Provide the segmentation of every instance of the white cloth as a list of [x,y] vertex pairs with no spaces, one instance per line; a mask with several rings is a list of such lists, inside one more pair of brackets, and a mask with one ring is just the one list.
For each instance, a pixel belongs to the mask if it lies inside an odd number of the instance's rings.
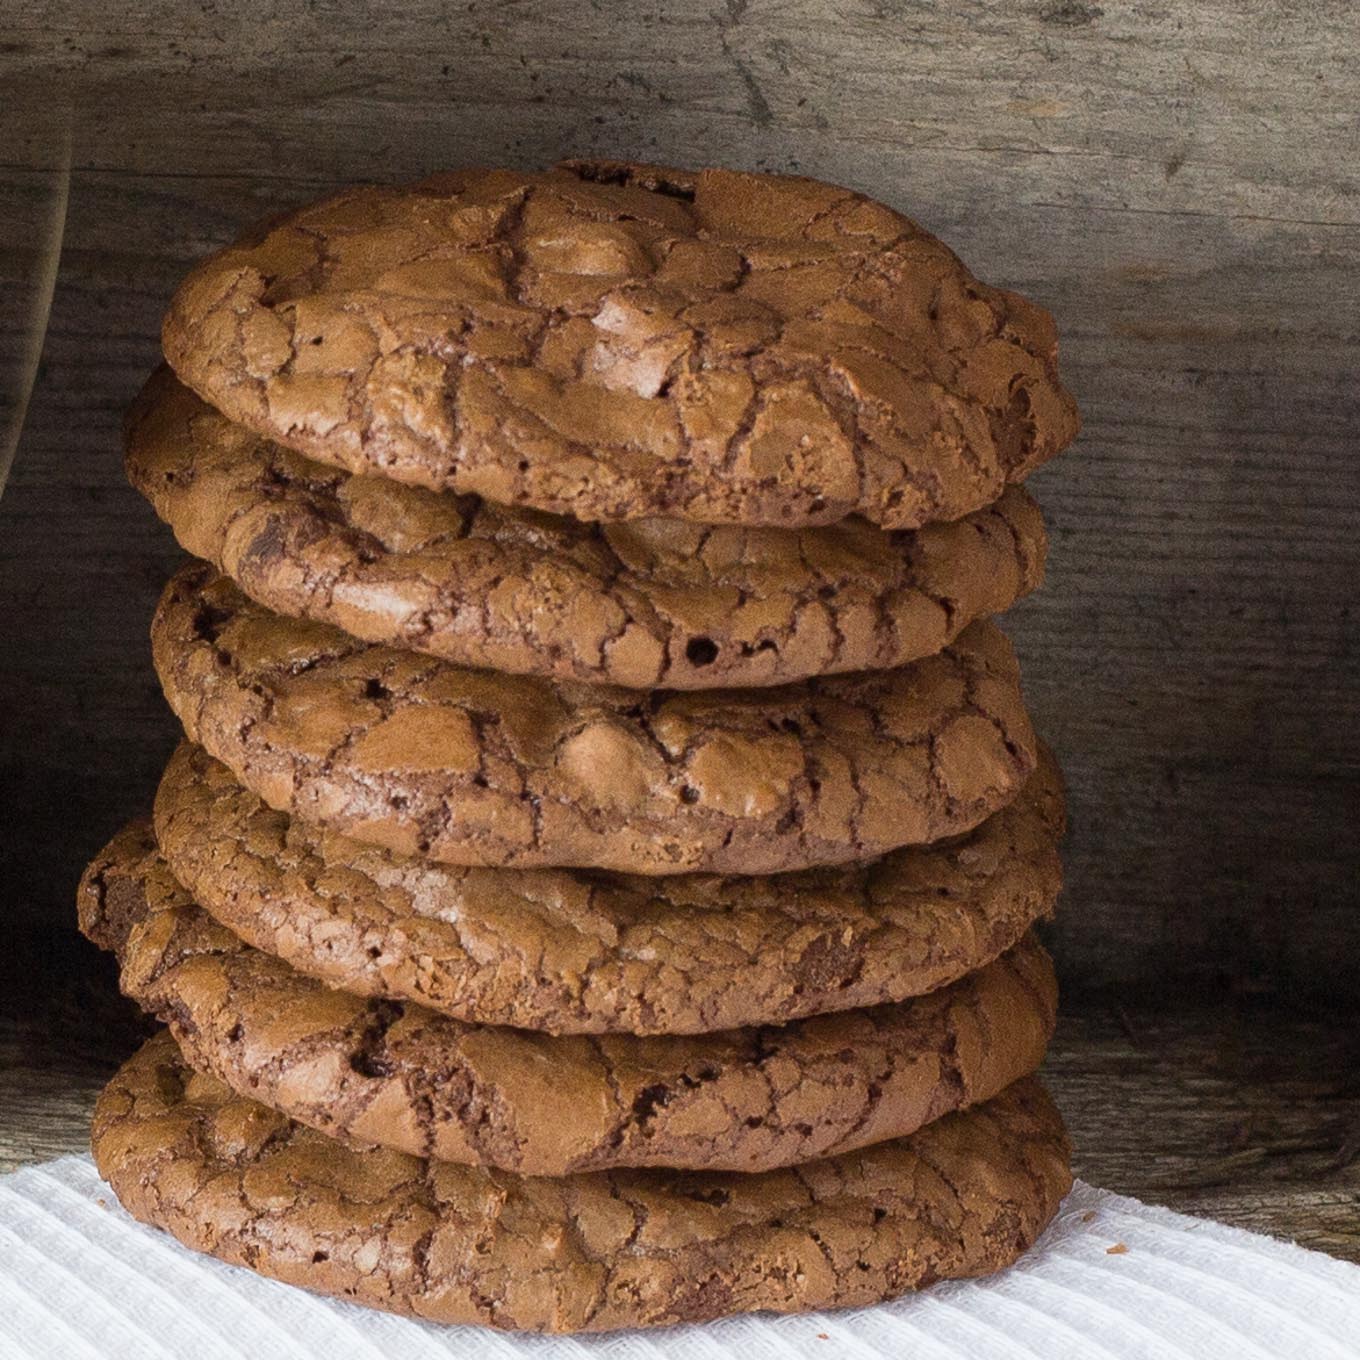
[[318,1297],[190,1253],[161,1232],[144,1228],[122,1211],[88,1158],[69,1157],[0,1177],[0,1358],[15,1360],[448,1360],[453,1356],[492,1360],[726,1360],[1105,1360],[1355,1360],[1360,1354],[1360,1268],[1294,1246],[1110,1194],[1079,1182],[1039,1244],[1019,1265],[992,1279],[944,1284],[884,1306],[799,1317],[745,1317],[699,1326],[580,1339],[509,1336],[481,1329],[420,1324]]

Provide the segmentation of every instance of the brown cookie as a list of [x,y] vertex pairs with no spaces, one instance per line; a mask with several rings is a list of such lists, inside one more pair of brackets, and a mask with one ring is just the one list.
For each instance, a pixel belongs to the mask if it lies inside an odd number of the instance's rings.
[[1056,844],[1064,817],[1058,771],[1047,753],[1015,802],[960,839],[893,852],[877,862],[764,877],[642,877],[583,871],[462,868],[406,858],[329,833],[270,809],[200,748],[185,743],[171,759],[156,799],[156,836],[171,870],[203,908],[244,940],[323,981],[355,994],[414,1001],[462,1019],[555,1032],[689,1033],[765,1023],[900,1000],[933,990],[989,962],[1017,942],[1034,921],[1051,913],[1062,881]]
[[178,289],[162,328],[165,353],[183,380],[232,419],[313,458],[344,468],[598,521],[663,516],[713,523],[817,524],[858,512],[889,529],[957,518],[989,503],[1076,436],[1076,407],[1057,379],[1055,327],[1041,307],[978,282],[949,250],[909,219],[857,193],[806,179],[715,170],[693,172],[609,162],[573,162],[543,173],[467,170],[404,187],[355,189],[268,223],[201,263]]
[[388,1150],[353,1150],[189,1070],[167,1035],[149,1042],[112,1080],[97,1102],[91,1143],[98,1168],[132,1216],[167,1231],[189,1247],[286,1282],[418,1318],[538,1332],[598,1331],[696,1321],[762,1309],[787,1313],[878,1302],[942,1279],[990,1274],[1013,1262],[1038,1238],[1071,1185],[1068,1142],[1059,1116],[1037,1079],[1022,1080],[985,1105],[946,1117],[903,1139],[793,1169],[755,1174],[623,1170],[545,1179],[424,1160]]
[[624,1166],[664,1166],[763,1172],[906,1135],[950,1111],[985,1100],[1039,1066],[1054,1025],[1057,988],[1050,960],[1032,936],[996,962],[942,990],[899,1004],[700,1036],[552,1035],[453,1020],[417,1005],[363,998],[331,989],[245,943],[196,905],[159,856],[148,823],[134,823],[86,869],[78,897],[81,928],[92,941],[117,955],[123,991],[168,1025],[189,1061],[239,1091],[330,1135],[444,1160],[549,1176]]
[[409,487],[385,478],[356,476],[313,462],[232,424],[161,369],[133,407],[128,424],[126,471],[188,551],[217,565],[252,598],[279,613],[328,621],[358,637],[496,670],[643,688],[699,689],[783,683],[819,674],[890,667],[939,651],[973,620],[1002,611],[1041,582],[1046,541],[1038,508],[1020,487],[1007,488],[998,503],[958,521],[888,534],[857,518],[813,529],[719,527],[656,519],[601,525]]
[[974,624],[943,652],[895,670],[825,678],[761,690],[651,694],[470,670],[411,652],[362,643],[333,627],[271,615],[203,564],[192,564],[168,583],[152,627],[153,654],[163,689],[188,733],[273,806],[364,841],[443,862],[517,866],[568,865],[654,874],[704,870],[759,873],[869,858],[895,848],[963,833],[1014,798],[1036,764],[1035,739],[1020,698],[1016,660],[1005,637],[990,623]]

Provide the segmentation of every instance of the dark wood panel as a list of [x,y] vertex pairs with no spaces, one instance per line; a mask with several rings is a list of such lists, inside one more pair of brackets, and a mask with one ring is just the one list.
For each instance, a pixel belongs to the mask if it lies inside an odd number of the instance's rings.
[[[144,805],[174,732],[150,677],[144,629],[174,546],[120,479],[118,414],[155,358],[158,314],[186,264],[255,216],[348,179],[397,177],[467,162],[537,163],[574,150],[803,170],[871,190],[940,231],[984,277],[1023,289],[1054,308],[1087,427],[1076,449],[1034,479],[1055,536],[1049,587],[1011,616],[1036,717],[1065,760],[1073,793],[1069,894],[1052,938],[1070,988],[1213,986],[1353,999],[1360,994],[1360,655],[1355,618],[1360,498],[1360,137],[1356,7],[1215,0],[1196,5],[729,0],[649,8],[569,3],[375,6],[285,2],[231,10],[140,0],[120,6],[26,4],[0,34],[2,277],[21,278],[32,253],[14,225],[50,185],[69,106],[73,182],[59,284],[39,384],[10,487],[0,502],[0,629],[7,645],[0,761],[14,809],[0,851],[9,909],[31,920],[66,920],[78,866],[125,813]],[[0,327],[0,359],[16,350],[16,326]]]

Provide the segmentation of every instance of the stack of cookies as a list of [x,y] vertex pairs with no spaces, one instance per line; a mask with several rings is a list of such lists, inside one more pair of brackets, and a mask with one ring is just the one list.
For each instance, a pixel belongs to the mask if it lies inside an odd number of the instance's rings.
[[1062,1123],[1034,1076],[1054,1025],[1054,971],[1031,931],[1059,891],[1062,786],[1023,709],[1012,649],[990,619],[1040,582],[1046,536],[1021,480],[1076,433],[1046,313],[980,282],[922,228],[863,196],[805,179],[574,161],[540,174],[469,170],[404,188],[358,189],[268,223],[197,267],[175,295],[162,336],[169,367],[152,376],[127,422],[128,475],[196,559],[167,585],[152,630],[156,672],[188,738],[167,767],[151,819],[127,827],[86,871],[79,902],[84,931],[118,956],[124,990],[167,1026],[109,1084],[94,1116],[94,1155],[126,1208],[195,1248],[283,1280],[422,1318],[545,1331],[595,1330],[864,1303],[1009,1264],[1036,1239],[1071,1182]]

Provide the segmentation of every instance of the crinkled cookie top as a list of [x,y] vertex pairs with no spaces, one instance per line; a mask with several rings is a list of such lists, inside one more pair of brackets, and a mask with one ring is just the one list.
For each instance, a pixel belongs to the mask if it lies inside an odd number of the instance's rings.
[[498,670],[638,688],[696,689],[776,684],[820,674],[891,667],[938,651],[978,617],[1000,612],[1041,582],[1047,544],[1040,512],[1023,488],[1009,486],[996,503],[953,522],[885,534],[858,516],[820,527],[708,526],[668,518],[597,524],[345,472],[304,458],[231,422],[161,370],[153,376],[129,414],[126,465],[129,476],[191,553],[213,562],[254,599],[279,613],[331,622],[355,636]]
[[199,264],[178,290],[163,325],[164,352],[182,379],[231,418],[320,462],[596,521],[663,516],[713,523],[819,525],[856,513],[887,528],[907,528],[976,511],[1069,443],[1078,431],[1075,405],[1057,378],[1055,327],[1041,307],[977,281],[949,250],[908,218],[855,192],[807,179],[719,170],[686,171],[611,162],[572,161],[541,173],[468,169],[403,187],[360,187],[270,222]]
[[753,1174],[634,1169],[543,1179],[425,1159],[381,1148],[354,1149],[286,1118],[187,1067],[167,1034],[145,1045],[112,1079],[93,1112],[92,1148],[98,1168],[133,1217],[164,1229],[190,1248],[294,1284],[424,1320],[543,1332],[595,1331],[696,1321],[761,1309],[786,1313],[873,1303],[943,1279],[987,1274],[1013,1262],[1035,1241],[1071,1185],[1068,1142],[1059,1115],[1037,1080],[1027,1077],[984,1105],[946,1116],[905,1138],[790,1169]]
[[204,564],[192,564],[169,582],[152,628],[153,657],[164,691],[187,733],[274,807],[366,842],[448,863],[528,867],[560,865],[654,874],[701,871],[763,873],[861,859],[963,833],[1014,799],[1035,767],[1038,748],[1020,696],[1018,667],[1006,637],[988,621],[974,624],[943,652],[895,670],[827,677],[769,689],[650,694],[473,670],[404,650],[365,644],[330,626],[271,615]]
[[247,944],[209,916],[171,875],[145,822],[125,828],[88,867],[78,895],[81,929],[118,959],[123,992],[167,1024],[190,1063],[246,1095],[334,1137],[447,1160],[548,1177],[629,1165],[762,1172],[904,1136],[949,1112],[987,1100],[1039,1066],[1054,1025],[1057,987],[1051,962],[1033,937],[950,986],[903,1003],[705,1035],[551,1035],[442,1017],[421,1006],[355,996],[323,985]]
[[637,876],[576,870],[459,867],[406,857],[334,834],[272,809],[202,749],[184,742],[168,764],[155,801],[156,840],[174,875],[206,911],[241,938],[320,981],[352,993],[424,1005],[457,1018],[555,1032],[697,1033],[906,999],[956,980],[1008,950],[1035,921],[1051,914],[1062,882],[1057,843],[1064,821],[1063,791],[1056,766],[1047,751],[1017,800],[967,835],[927,847],[904,848],[875,861],[767,876]]

